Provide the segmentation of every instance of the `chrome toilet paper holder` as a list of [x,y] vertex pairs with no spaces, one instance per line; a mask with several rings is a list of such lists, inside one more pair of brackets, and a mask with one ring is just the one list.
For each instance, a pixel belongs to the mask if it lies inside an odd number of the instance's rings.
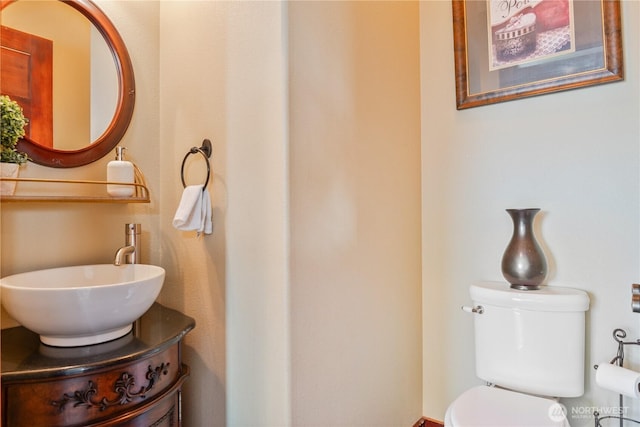
[[[618,328],[613,331],[613,338],[618,343],[618,347],[616,355],[611,361],[610,363],[622,367],[624,362],[624,347],[627,345],[640,345],[640,339],[633,341],[624,341],[627,335],[626,331],[620,328]],[[603,427],[600,421],[607,419],[618,419],[621,427],[625,421],[634,422],[632,423],[640,424],[640,420],[637,420],[622,416],[623,400],[623,395],[619,394],[619,411],[616,412],[620,415],[609,415],[600,417],[599,412],[595,411],[593,412],[594,418],[594,427]],[[594,365],[594,369],[598,369],[598,365]]]

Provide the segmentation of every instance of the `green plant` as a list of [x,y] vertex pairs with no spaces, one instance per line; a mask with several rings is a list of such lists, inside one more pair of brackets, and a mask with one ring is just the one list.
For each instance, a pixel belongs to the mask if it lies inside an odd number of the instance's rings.
[[28,121],[24,116],[22,108],[14,101],[5,95],[0,95],[0,162],[23,164],[29,160],[27,154],[17,151],[15,147],[19,139],[25,136],[25,132],[24,128]]

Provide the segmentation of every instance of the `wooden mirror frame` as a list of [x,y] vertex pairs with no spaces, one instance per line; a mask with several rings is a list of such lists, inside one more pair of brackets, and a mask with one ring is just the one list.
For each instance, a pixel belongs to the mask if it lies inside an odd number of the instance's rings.
[[[118,97],[114,115],[109,125],[100,137],[82,149],[68,151],[45,147],[25,138],[18,141],[17,150],[26,153],[33,162],[41,165],[58,168],[67,168],[76,167],[88,164],[100,159],[113,150],[123,137],[131,121],[135,102],[135,86],[133,68],[127,49],[121,37],[112,23],[100,8],[90,0],[60,0],[83,14],[98,30],[104,38],[113,56],[118,76]],[[12,3],[17,0],[2,0],[0,10]]]

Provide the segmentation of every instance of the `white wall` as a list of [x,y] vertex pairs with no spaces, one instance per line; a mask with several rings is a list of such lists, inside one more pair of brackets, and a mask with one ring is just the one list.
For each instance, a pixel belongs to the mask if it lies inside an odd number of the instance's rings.
[[[275,426],[300,425],[409,425],[420,416],[419,137],[418,4],[403,3],[373,8],[344,3],[214,2],[162,2],[161,7],[161,165],[168,174],[162,178],[162,264],[171,270],[160,301],[195,317],[199,325],[187,336],[185,357],[196,373],[186,385],[185,425]],[[168,227],[181,190],[176,174],[185,152],[206,136],[213,140],[214,235],[199,239]],[[328,183],[345,197],[340,200],[354,215],[317,217],[336,206],[325,200]],[[316,97],[320,92],[336,100],[322,105]],[[334,239],[348,239],[347,248]],[[320,175],[307,176],[312,167]]]
[[291,313],[292,387],[292,426],[411,426],[420,416],[420,213],[419,19],[417,2],[293,2],[289,4],[290,135]]
[[[455,110],[455,96],[451,4],[445,1],[421,2],[423,227],[423,351],[424,355],[423,406],[425,415],[441,419],[448,403],[468,387],[479,383],[474,372],[472,318],[458,308],[469,302],[468,285],[479,280],[501,280],[500,259],[512,232],[511,221],[503,209],[513,207],[541,207],[543,212],[539,219],[540,237],[546,247],[551,266],[550,285],[584,288],[591,296],[591,307],[587,321],[587,367],[613,357],[617,348],[610,334],[615,327],[625,328],[633,340],[640,336],[640,317],[630,311],[630,285],[639,280],[639,224],[640,220],[639,191],[639,102],[638,53],[639,2],[622,1],[626,79],[621,82],[460,111]],[[568,407],[610,407],[618,402],[614,393],[600,390],[594,383],[594,371],[588,367],[586,374],[586,395],[567,402]],[[640,368],[640,352],[631,348],[627,355],[628,366]],[[630,415],[638,417],[639,407],[630,401]],[[590,419],[574,419],[575,425],[593,425]]]
[[[226,201],[226,133],[224,103],[226,98],[225,77],[225,27],[223,10],[214,2],[159,2],[159,64],[160,82],[158,87],[160,140],[154,143],[159,147],[161,175],[159,245],[159,263],[167,269],[167,276],[159,301],[196,319],[196,328],[185,338],[184,359],[191,366],[192,375],[184,385],[183,418],[186,426],[206,425],[223,426],[226,421],[225,293],[226,231],[225,221]],[[191,147],[199,147],[205,138],[212,140],[213,150],[211,161],[212,174],[208,187],[213,199],[214,235],[198,238],[194,233],[177,231],[171,225],[182,191],[180,172],[183,159]],[[204,182],[206,171],[204,158],[200,154],[189,156],[185,170],[185,183],[192,184]]]
[[291,426],[290,366],[289,233],[287,106],[286,5],[280,2],[252,2],[231,8],[228,25],[230,45],[227,51],[228,92],[226,117],[231,130],[228,134],[229,191],[227,285],[227,350],[228,370],[227,405],[229,426]]
[[[205,136],[214,141],[214,235],[200,239],[167,228],[180,193],[179,182],[172,173],[163,178],[161,219],[163,240],[162,264],[171,270],[160,301],[194,316],[199,324],[187,338],[186,358],[197,374],[187,383],[185,395],[185,424],[245,426],[412,424],[420,415],[419,139],[418,4],[389,2],[385,7],[347,3],[209,2],[165,2],[161,4],[161,161],[163,170],[177,172],[184,153]],[[326,200],[328,185],[343,196],[338,207]],[[346,207],[352,215],[317,215]],[[324,104],[317,99],[319,92],[335,100]],[[308,178],[310,169],[320,173]]]

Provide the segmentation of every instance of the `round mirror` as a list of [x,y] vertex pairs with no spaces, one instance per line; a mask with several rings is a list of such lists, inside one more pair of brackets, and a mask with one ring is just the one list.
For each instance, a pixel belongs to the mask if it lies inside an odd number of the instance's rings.
[[[112,23],[100,9],[89,0],[66,0],[58,2],[31,0],[2,0],[0,7],[2,14],[2,91],[23,106],[26,115],[30,120],[26,137],[19,141],[17,149],[28,154],[32,161],[42,165],[59,168],[80,166],[96,161],[112,151],[127,130],[133,113],[135,98],[133,68],[125,45]],[[23,75],[12,75],[16,70],[22,70]]]

